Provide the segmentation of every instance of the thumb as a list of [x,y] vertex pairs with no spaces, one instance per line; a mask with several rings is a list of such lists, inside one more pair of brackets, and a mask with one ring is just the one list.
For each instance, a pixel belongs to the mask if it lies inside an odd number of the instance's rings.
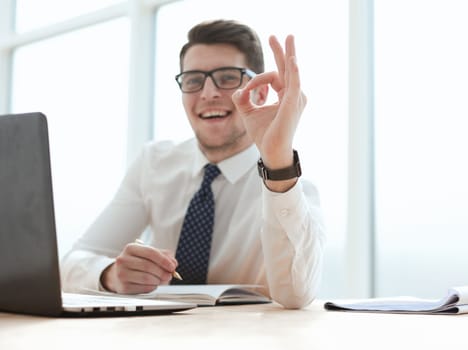
[[243,114],[247,112],[252,109],[253,106],[250,97],[250,90],[246,89],[240,89],[235,92],[234,92],[232,96],[232,100],[235,106],[240,113]]

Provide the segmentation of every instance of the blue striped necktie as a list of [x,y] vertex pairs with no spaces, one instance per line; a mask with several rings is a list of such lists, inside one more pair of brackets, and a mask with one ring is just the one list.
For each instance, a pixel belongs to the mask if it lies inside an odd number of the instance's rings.
[[214,197],[211,188],[211,183],[220,173],[219,168],[213,164],[206,164],[204,176],[201,186],[192,199],[186,213],[181,232],[176,253],[176,258],[178,262],[177,270],[184,279],[181,281],[172,279],[171,284],[205,284],[207,280],[207,275],[211,244],[214,221]]

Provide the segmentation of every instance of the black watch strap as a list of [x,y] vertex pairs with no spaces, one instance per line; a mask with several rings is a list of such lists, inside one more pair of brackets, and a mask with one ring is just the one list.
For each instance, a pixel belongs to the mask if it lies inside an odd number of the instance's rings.
[[263,180],[268,180],[277,181],[286,180],[298,177],[300,177],[302,173],[298,154],[296,150],[293,150],[293,165],[285,168],[272,170],[267,168],[264,164],[261,158],[259,159],[257,164],[258,168],[259,176],[263,178]]

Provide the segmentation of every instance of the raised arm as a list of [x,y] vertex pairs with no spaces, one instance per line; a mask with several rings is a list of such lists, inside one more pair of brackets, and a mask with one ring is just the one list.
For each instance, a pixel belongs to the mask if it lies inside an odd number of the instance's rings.
[[[269,42],[274,55],[277,67],[277,71],[263,73],[256,76],[248,82],[244,88],[240,89],[233,94],[233,101],[240,112],[249,135],[259,149],[263,162],[266,167],[273,170],[285,168],[293,164],[293,140],[299,120],[306,104],[306,97],[301,89],[300,80],[295,51],[294,37],[290,34],[285,40],[285,52],[275,36],[271,36]],[[250,98],[251,92],[263,85],[269,85],[276,92],[278,99],[276,103],[261,106],[253,104]],[[276,192],[285,192],[295,184],[297,178],[280,181],[266,181],[267,188]]]

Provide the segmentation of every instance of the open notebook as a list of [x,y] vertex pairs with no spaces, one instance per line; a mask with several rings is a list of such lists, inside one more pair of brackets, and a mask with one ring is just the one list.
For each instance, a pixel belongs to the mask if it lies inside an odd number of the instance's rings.
[[51,316],[102,316],[135,315],[167,313],[195,308],[196,304],[177,301],[149,300],[133,298],[113,298],[106,296],[96,296],[61,293],[51,174],[47,122],[46,117],[40,113],[0,116],[0,311]]
[[[243,304],[271,303],[271,299],[260,292],[262,287],[258,285],[236,284],[207,284],[205,285],[163,285],[159,286],[153,291],[148,293],[135,295],[139,298],[154,300],[183,301],[196,304],[200,306],[232,305]],[[113,295],[126,298],[129,295],[115,294],[107,292],[87,290],[83,290],[84,293],[89,293],[95,295]]]

